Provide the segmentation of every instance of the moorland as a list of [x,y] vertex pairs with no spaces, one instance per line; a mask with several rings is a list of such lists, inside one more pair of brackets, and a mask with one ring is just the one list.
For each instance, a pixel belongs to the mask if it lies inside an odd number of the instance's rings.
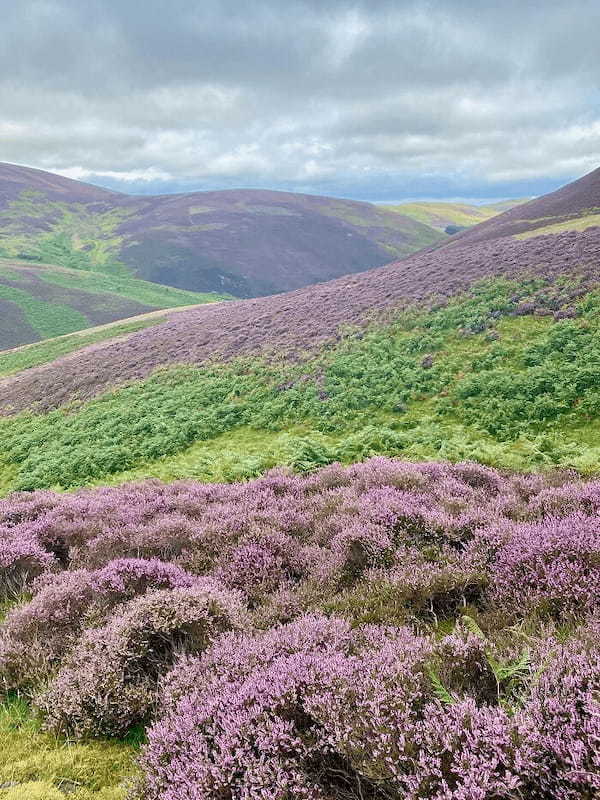
[[374,269],[348,269],[332,280],[278,294],[170,309],[0,353],[0,679],[2,683],[0,797],[89,800],[531,800],[594,800],[600,790],[600,522],[600,169],[582,179]]

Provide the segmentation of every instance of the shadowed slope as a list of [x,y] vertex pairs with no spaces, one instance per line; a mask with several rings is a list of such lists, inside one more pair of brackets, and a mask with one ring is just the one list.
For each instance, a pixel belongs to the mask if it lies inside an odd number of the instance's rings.
[[257,190],[238,190],[158,196],[135,197],[108,192],[34,170],[0,164],[0,254],[90,271],[135,276],[186,290],[226,292],[241,297],[266,295],[336,278],[343,273],[361,271],[406,256],[443,239],[439,232],[413,219],[367,203],[291,193]]

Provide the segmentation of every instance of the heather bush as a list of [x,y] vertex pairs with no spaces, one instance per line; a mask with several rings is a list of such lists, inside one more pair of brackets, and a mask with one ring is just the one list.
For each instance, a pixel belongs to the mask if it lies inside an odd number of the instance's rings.
[[420,619],[434,622],[461,614],[467,606],[480,601],[487,587],[488,579],[485,571],[463,554],[458,555],[449,548],[432,548],[422,551],[412,548],[396,549],[393,562],[388,569],[376,568],[366,571],[363,580],[332,597],[327,604],[327,608],[337,614],[361,623],[387,623],[402,624],[410,620]]
[[[316,800],[333,797],[401,798],[408,800],[461,800],[565,797],[589,800],[596,797],[600,778],[598,751],[600,668],[597,625],[589,627],[564,646],[549,634],[537,641],[534,668],[521,674],[519,693],[496,694],[500,666],[483,637],[460,629],[436,643],[401,628],[369,627],[352,631],[343,622],[311,617],[257,636],[229,633],[198,658],[180,661],[162,686],[162,717],[152,725],[142,759],[143,777],[136,796],[156,800],[240,797],[282,798],[296,795]],[[502,674],[515,673],[514,664]]]
[[346,620],[317,614],[303,616],[288,624],[275,626],[271,629],[260,633],[237,632],[225,633],[207,650],[199,656],[183,656],[161,682],[160,701],[162,710],[167,711],[183,697],[195,691],[203,691],[210,686],[243,680],[259,667],[267,667],[278,658],[300,653],[318,653],[324,651],[351,651],[358,637]]
[[[317,604],[347,602],[350,613],[363,620],[386,619],[384,596],[395,597],[393,607],[433,619],[456,615],[464,605],[486,603],[491,571],[498,580],[510,548],[508,531],[514,527],[517,557],[520,520],[543,527],[547,512],[559,519],[579,502],[592,513],[598,507],[597,488],[573,480],[572,476],[541,478],[509,477],[477,464],[409,464],[379,457],[347,468],[334,464],[302,478],[277,470],[246,484],[145,483],[50,497],[50,493],[33,494],[26,509],[22,495],[0,502],[0,516],[12,520],[3,546],[8,566],[3,589],[30,587],[32,578],[43,571],[98,569],[117,558],[161,559],[197,575],[216,574],[230,587],[242,590],[251,606],[269,606],[274,595],[296,594],[284,606],[311,609],[310,593]],[[550,590],[533,574],[534,582],[542,599]],[[589,581],[594,581],[593,546],[589,553]],[[354,595],[366,613],[352,610]],[[404,617],[395,613],[389,616],[397,621]],[[368,611],[379,604],[381,613]]]
[[[140,798],[185,798],[216,797],[227,791],[239,796],[326,798],[342,790],[349,792],[384,782],[393,787],[395,762],[405,755],[406,734],[392,744],[383,725],[391,721],[406,733],[413,728],[426,680],[422,665],[430,649],[426,643],[406,630],[368,629],[324,643],[319,649],[306,649],[306,641],[300,642],[296,652],[271,653],[244,676],[236,660],[228,656],[231,672],[228,676],[220,652],[216,659],[217,677],[180,699],[169,713],[150,730],[149,743],[144,755],[145,776]],[[252,665],[244,659],[244,646],[239,651],[245,668]],[[303,629],[297,622],[294,633]]]
[[469,697],[445,706],[435,702],[425,706],[414,736],[415,756],[407,772],[399,781],[403,800],[475,800],[486,798],[497,800],[510,800],[523,796],[521,792],[522,782],[515,765],[515,745],[510,717],[503,709],[478,704]]
[[596,621],[566,643],[561,644],[550,637],[544,642],[537,655],[539,674],[534,682],[529,696],[515,719],[520,743],[516,758],[516,767],[522,778],[525,796],[534,800],[557,796],[566,800],[594,800],[600,792],[600,629]]
[[26,591],[32,580],[38,576],[58,566],[52,554],[47,552],[30,532],[25,532],[19,536],[12,536],[9,530],[5,538],[0,538],[0,600],[4,600],[18,596]]
[[251,605],[256,605],[262,598],[287,585],[292,585],[301,579],[308,571],[307,555],[299,545],[296,539],[285,534],[274,531],[269,533],[257,534],[252,538],[247,539],[223,555],[217,563],[214,574],[228,587],[242,591]]
[[37,698],[37,705],[45,714],[49,727],[76,735],[122,735],[133,725],[147,720],[155,702],[156,686],[161,675],[166,672],[178,654],[186,652],[201,652],[219,633],[242,626],[245,621],[243,606],[235,593],[216,588],[212,580],[205,585],[199,582],[192,587],[152,591],[115,609],[112,618],[103,626],[87,630],[46,691]]
[[76,570],[40,577],[33,586],[34,596],[30,602],[11,611],[0,629],[0,673],[5,688],[22,689],[34,686],[48,677],[76,642],[83,629],[101,623],[115,606],[153,589],[189,587],[198,582],[198,578],[173,565],[156,560],[119,559],[96,571]]
[[504,543],[500,546],[491,569],[491,603],[510,614],[526,615],[533,612],[560,620],[574,619],[596,610],[600,601],[598,590],[600,583],[600,522],[597,516],[592,517],[579,513],[573,513],[561,519],[547,518],[540,522],[515,525],[508,529]]
[[569,472],[511,476],[477,464],[408,463],[377,457],[348,467],[335,463],[301,476],[279,469],[244,484],[146,483],[57,495],[46,492],[0,500],[5,552],[37,553],[39,567],[22,573],[16,585],[30,592],[30,600],[12,609],[0,629],[0,670],[4,686],[29,691],[50,728],[76,736],[122,734],[134,724],[152,722],[139,795],[150,800],[247,798],[329,800],[333,797],[417,800],[465,800],[561,797],[589,800],[597,794],[598,648],[597,614],[599,482],[585,483]]

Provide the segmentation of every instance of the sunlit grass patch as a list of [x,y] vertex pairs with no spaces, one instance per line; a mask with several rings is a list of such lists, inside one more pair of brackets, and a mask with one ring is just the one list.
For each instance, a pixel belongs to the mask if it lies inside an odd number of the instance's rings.
[[537,236],[551,234],[556,234],[568,231],[584,231],[591,227],[600,226],[600,213],[590,214],[537,228],[515,235],[514,238],[522,240],[528,239]]
[[0,704],[0,784],[7,787],[0,791],[1,800],[52,800],[65,797],[65,792],[76,800],[121,800],[125,798],[127,785],[134,771],[135,747],[128,743],[116,741],[95,741],[86,743],[65,741],[42,731],[40,721],[33,716],[26,703],[18,698],[12,698]]

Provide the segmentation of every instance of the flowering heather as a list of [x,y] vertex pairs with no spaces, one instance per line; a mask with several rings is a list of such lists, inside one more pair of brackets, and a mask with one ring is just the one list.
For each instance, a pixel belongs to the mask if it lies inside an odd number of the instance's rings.
[[30,603],[13,609],[3,624],[0,642],[0,673],[7,688],[23,689],[30,685],[34,685],[49,675],[75,642],[84,628],[102,622],[117,605],[153,589],[191,587],[201,582],[205,586],[209,585],[209,579],[188,574],[176,566],[156,560],[118,559],[95,571],[81,569],[47,574],[33,584],[34,596]]
[[[600,259],[600,228],[596,227],[580,232],[572,231],[520,241],[508,236],[481,242],[457,241],[447,248],[419,253],[399,262],[288,293],[250,300],[208,305],[174,315],[165,323],[132,335],[124,341],[99,345],[25,372],[1,382],[1,412],[8,414],[32,407],[45,410],[62,405],[73,397],[90,398],[117,383],[144,378],[157,367],[178,364],[203,364],[215,357],[226,359],[272,352],[294,354],[317,350],[340,335],[341,327],[363,324],[375,315],[433,296],[440,298],[452,297],[482,278],[515,278],[529,274],[553,280],[565,274],[582,274],[586,286],[597,285]],[[600,196],[596,185],[596,206]]]
[[[132,725],[150,723],[136,798],[152,800],[291,800],[374,800],[595,799],[599,790],[600,652],[598,622],[600,481],[582,481],[572,474],[512,475],[473,463],[411,463],[380,457],[348,467],[334,464],[302,477],[278,469],[245,484],[145,483],[65,494],[17,494],[0,502],[0,586],[9,598],[17,588],[31,596],[11,610],[0,627],[0,675],[5,687],[29,693],[49,728],[79,737],[125,734]],[[23,554],[36,554],[36,569],[23,569]]]
[[242,604],[234,593],[220,590],[210,580],[205,586],[201,582],[190,588],[152,591],[119,607],[106,625],[87,630],[46,691],[38,697],[37,703],[45,713],[50,727],[77,735],[117,735],[125,733],[131,726],[146,719],[154,703],[157,680],[168,668],[178,653],[201,652],[220,633],[240,626],[245,622]]
[[[453,653],[456,676],[473,665],[472,643],[459,648],[456,641],[435,644],[404,629],[366,628],[332,637],[332,620],[304,619],[276,631],[286,644],[280,646],[273,632],[255,637],[228,637],[225,647],[218,642],[195,662],[179,663],[168,678],[162,716],[152,726],[142,760],[143,774],[138,797],[153,800],[196,800],[223,796],[271,798],[303,797],[315,800],[333,797],[401,798],[405,800],[475,800],[482,798],[594,798],[600,785],[598,753],[598,640],[589,645],[597,631],[584,629],[568,646],[542,647],[534,667],[543,674],[524,677],[520,700],[509,709],[496,701],[477,698],[477,671],[471,673],[471,686],[462,679],[443,703],[435,695],[428,665]],[[318,645],[305,631],[324,633]]]
[[590,517],[579,512],[570,514],[562,519],[546,518],[543,522],[515,524],[496,554],[491,571],[492,595],[494,604],[503,609],[520,615],[531,611],[552,616],[559,620],[596,611],[600,603],[600,516]]
[[568,642],[563,643],[550,636],[539,647],[536,657],[538,671],[525,701],[514,718],[520,747],[516,755],[516,767],[523,776],[524,796],[533,800],[555,797],[567,800],[593,800],[600,794],[600,629],[597,620],[581,629]]
[[[20,494],[0,502],[0,515],[13,521],[4,527],[0,547],[7,577],[17,542],[26,542],[47,554],[47,569],[96,569],[117,558],[155,558],[175,563],[196,573],[218,573],[233,587],[254,593],[251,584],[264,582],[271,589],[315,575],[330,578],[333,584],[354,582],[369,568],[393,566],[395,553],[413,549],[416,557],[425,548],[434,561],[439,547],[460,551],[479,529],[493,521],[527,515],[528,503],[522,496],[521,479],[507,479],[490,469],[473,465],[407,464],[389,459],[378,458],[347,468],[335,464],[305,479],[277,471],[245,484],[147,483],[56,496],[55,504],[47,503],[47,492],[33,493],[26,514]],[[258,568],[246,576],[242,564],[251,554]],[[35,505],[36,495],[41,494],[45,502]]]

